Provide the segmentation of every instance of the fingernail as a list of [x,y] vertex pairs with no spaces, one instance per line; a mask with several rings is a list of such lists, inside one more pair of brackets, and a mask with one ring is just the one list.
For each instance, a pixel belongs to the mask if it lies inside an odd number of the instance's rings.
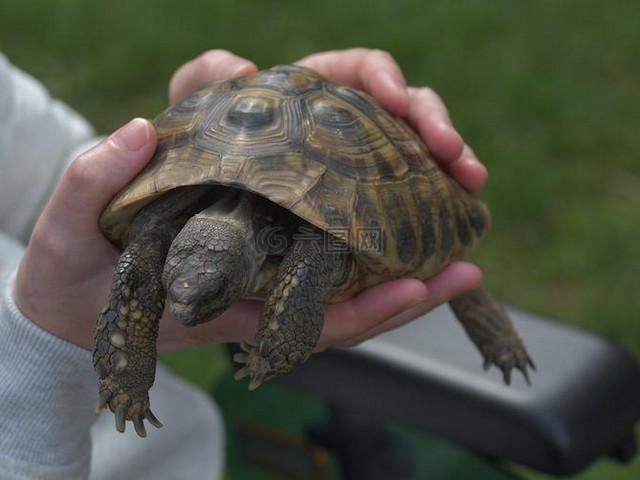
[[461,135],[455,129],[447,120],[438,120],[435,124],[433,129],[438,135],[440,145],[439,152],[442,160],[451,162],[458,160],[463,153],[464,147],[464,142]]
[[416,306],[425,303],[428,299],[428,295],[423,295],[425,296],[419,296],[413,299],[410,304],[409,304],[405,310],[408,310]]
[[230,77],[234,78],[246,75],[256,70],[256,69],[252,63],[245,61],[238,61],[238,63],[235,67],[231,72]]
[[115,145],[125,151],[133,153],[138,151],[146,145],[149,141],[149,131],[147,123],[143,118],[135,118],[111,135],[111,139]]
[[450,122],[444,119],[434,118],[434,129],[439,130],[442,134],[450,136],[452,140],[458,142],[462,144],[462,138],[460,135],[451,124]]

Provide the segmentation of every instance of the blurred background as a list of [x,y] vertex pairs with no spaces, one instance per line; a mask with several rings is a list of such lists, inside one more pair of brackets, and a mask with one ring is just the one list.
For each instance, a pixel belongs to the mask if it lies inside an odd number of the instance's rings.
[[[471,259],[482,267],[488,287],[504,302],[586,328],[618,341],[640,358],[640,73],[640,27],[638,1],[552,0],[523,1],[503,0],[368,0],[278,1],[268,0],[156,1],[4,0],[0,3],[0,50],[19,67],[40,79],[55,96],[67,102],[89,119],[100,133],[108,133],[134,116],[152,117],[167,105],[167,81],[178,66],[209,48],[225,48],[255,61],[262,68],[293,61],[315,51],[359,46],[386,49],[397,59],[411,85],[430,85],[442,96],[459,131],[489,169],[490,180],[482,195],[493,211],[493,232]],[[208,388],[228,370],[221,349],[210,348],[167,356],[166,361],[194,381]],[[640,478],[640,461],[625,469],[603,462],[578,478]]]

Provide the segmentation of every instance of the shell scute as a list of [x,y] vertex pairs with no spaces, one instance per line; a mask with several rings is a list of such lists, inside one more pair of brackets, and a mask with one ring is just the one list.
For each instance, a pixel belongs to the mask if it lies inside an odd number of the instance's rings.
[[367,94],[327,80],[315,72],[299,66],[281,66],[241,78],[211,83],[161,114],[154,120],[158,133],[158,148],[153,159],[143,172],[113,200],[100,219],[103,232],[116,243],[122,245],[129,224],[137,211],[157,196],[175,187],[210,183],[236,187],[257,193],[346,242],[365,272],[357,289],[388,277],[412,276],[425,278],[439,271],[445,264],[463,256],[488,229],[489,219],[487,208],[441,171],[418,136],[406,123],[391,116]]

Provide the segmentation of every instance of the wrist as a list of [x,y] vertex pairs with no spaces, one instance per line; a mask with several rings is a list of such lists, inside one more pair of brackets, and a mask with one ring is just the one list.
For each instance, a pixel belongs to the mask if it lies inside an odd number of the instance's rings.
[[90,352],[57,338],[33,323],[18,310],[11,293],[15,275],[10,275],[2,286],[0,305],[0,382],[4,386],[0,391],[0,400],[5,411],[0,418],[0,430],[12,434],[0,436],[0,457],[14,462],[41,465],[52,462],[64,467],[78,465],[90,454],[89,430],[94,421],[93,406],[95,398],[96,381],[92,370]]

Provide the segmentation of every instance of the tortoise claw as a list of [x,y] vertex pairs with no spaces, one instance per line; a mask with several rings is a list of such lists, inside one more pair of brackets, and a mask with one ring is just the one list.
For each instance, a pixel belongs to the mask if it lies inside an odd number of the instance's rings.
[[246,364],[248,360],[249,357],[248,354],[244,353],[235,353],[233,357],[233,361],[238,362],[236,363]]
[[139,437],[143,438],[147,435],[143,420],[143,416],[141,415],[135,415],[132,419],[133,425],[134,423],[134,428]]
[[483,365],[482,367],[485,372],[489,370],[493,362],[492,361],[488,356],[485,356],[484,358]]
[[115,415],[115,420],[116,430],[121,433],[125,433],[126,421],[126,413],[127,409],[125,404],[120,404],[116,406]]
[[248,387],[249,390],[254,390],[262,384],[264,377],[264,373],[251,367],[250,365],[245,365],[234,374],[234,379],[239,380],[245,377],[250,376],[250,381]]
[[150,409],[147,409],[145,413],[145,417],[149,423],[153,426],[158,429],[163,427],[163,425],[157,418]]
[[[532,359],[527,355],[527,365],[534,371],[536,371],[536,366]],[[524,368],[526,369],[526,365]]]
[[238,372],[234,378],[237,380],[245,377],[250,375],[250,380],[248,386],[248,390],[252,391],[259,387],[263,382],[262,377],[259,375],[252,374],[247,371],[243,371],[248,368],[245,367]]
[[485,371],[489,369],[491,365],[497,366],[502,372],[504,383],[511,386],[512,376],[512,372],[514,368],[520,371],[527,384],[531,386],[531,381],[528,368],[530,368],[534,371],[536,370],[535,365],[524,348],[520,343],[509,348],[504,347],[499,349],[484,351],[484,357],[483,368]]
[[101,414],[102,411],[108,407],[108,403],[112,396],[110,392],[108,390],[100,391],[98,403],[96,405],[95,410],[95,414],[97,415]]
[[245,377],[250,375],[251,374],[250,370],[248,366],[244,366],[235,372],[234,377],[235,380],[240,380]]
[[504,383],[507,385],[511,385],[511,368],[502,368],[503,376]]
[[245,377],[250,376],[250,381],[248,387],[249,390],[253,390],[260,386],[265,380],[271,377],[269,368],[265,359],[261,357],[257,347],[244,342],[239,345],[245,353],[238,353],[233,356],[233,360],[245,365],[234,374],[234,379],[239,380]]
[[121,392],[120,394],[114,395],[107,389],[100,392],[99,400],[95,409],[96,414],[100,414],[107,407],[114,413],[116,430],[121,433],[125,433],[127,421],[132,421],[136,433],[141,437],[146,437],[147,433],[144,423],[145,418],[151,425],[160,429],[163,425],[152,412],[149,407],[148,397],[134,401],[132,401],[130,396]]

